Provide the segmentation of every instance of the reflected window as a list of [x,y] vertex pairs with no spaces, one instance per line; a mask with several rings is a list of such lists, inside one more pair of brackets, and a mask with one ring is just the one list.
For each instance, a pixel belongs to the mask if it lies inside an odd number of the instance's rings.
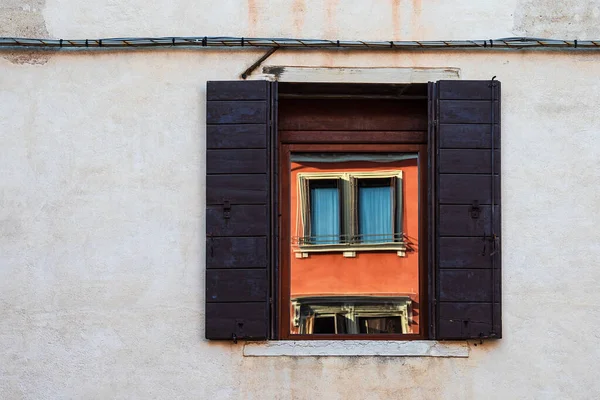
[[[359,251],[396,250],[399,256],[404,256],[405,247],[403,227],[403,171],[399,169],[383,169],[367,168],[349,169],[346,165],[355,166],[377,165],[381,162],[341,163],[321,163],[326,166],[338,164],[340,168],[313,168],[317,163],[304,164],[312,166],[307,168],[298,162],[299,169],[312,169],[315,171],[296,173],[297,200],[295,204],[295,228],[292,244],[299,253],[322,252],[346,252],[348,256],[354,256],[353,252]],[[396,156],[400,161],[391,164],[416,160],[415,154],[401,154]],[[294,160],[302,160],[307,156],[295,156]],[[298,254],[300,259],[306,254]]]
[[307,244],[333,244],[340,243],[340,212],[341,208],[340,199],[340,193],[338,180],[310,180],[309,185],[310,196],[307,210],[309,214],[309,221],[307,233]]
[[400,317],[359,317],[358,320],[359,329],[360,333],[372,334],[381,333],[402,333],[402,322]]
[[412,318],[412,301],[409,297],[349,296],[326,296],[320,297],[297,298],[293,300],[294,330],[301,334],[390,334],[394,333],[399,334],[410,332],[410,322]]
[[393,242],[397,239],[394,234],[395,228],[395,178],[379,179],[358,179],[358,241],[361,243],[380,243]]

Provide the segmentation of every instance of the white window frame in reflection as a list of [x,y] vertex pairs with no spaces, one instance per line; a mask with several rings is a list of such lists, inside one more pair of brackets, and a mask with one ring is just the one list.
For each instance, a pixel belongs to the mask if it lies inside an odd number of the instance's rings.
[[[292,324],[299,329],[299,334],[314,334],[314,322],[316,318],[330,317],[334,319],[334,331],[323,334],[360,334],[359,318],[400,318],[401,332],[391,332],[382,334],[411,334],[410,327],[412,319],[412,299],[407,296],[390,297],[368,296],[327,296],[325,297],[303,297],[292,299],[293,315]],[[344,325],[339,324],[341,315]]]
[[[356,257],[356,252],[371,251],[396,251],[398,256],[402,257],[406,256],[407,246],[403,232],[403,174],[402,170],[382,170],[380,171],[356,172],[320,172],[298,173],[297,180],[296,230],[292,237],[292,250],[296,258],[307,258],[309,253],[328,252],[341,252],[346,257]],[[388,241],[361,243],[358,225],[358,187],[360,182],[368,179],[393,179],[393,203],[394,207],[392,240]],[[340,194],[341,218],[339,243],[318,244],[313,242],[310,230],[310,207],[309,203],[310,191],[310,183],[319,180],[326,180],[337,181]]]

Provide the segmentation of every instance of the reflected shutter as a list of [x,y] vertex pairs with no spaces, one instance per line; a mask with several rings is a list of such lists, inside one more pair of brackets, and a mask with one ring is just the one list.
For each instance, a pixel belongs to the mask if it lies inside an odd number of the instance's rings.
[[270,117],[271,83],[263,81],[207,82],[207,165],[206,188],[206,313],[205,326],[207,339],[267,339],[269,330],[269,276],[271,232],[270,177]]
[[501,337],[500,242],[500,82],[495,81],[439,81],[435,88],[437,129],[435,135],[435,189],[434,265],[436,306],[435,311],[435,335],[437,339],[457,339]]

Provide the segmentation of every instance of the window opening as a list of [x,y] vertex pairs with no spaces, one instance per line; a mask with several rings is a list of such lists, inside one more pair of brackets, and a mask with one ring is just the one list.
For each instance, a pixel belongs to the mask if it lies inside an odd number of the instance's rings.
[[340,153],[334,152],[312,153],[290,153],[286,187],[290,194],[289,212],[291,240],[290,289],[290,335],[420,335],[418,304],[419,300],[419,255],[417,251],[409,252],[405,231],[416,239],[419,235],[419,152],[412,152],[384,153]]

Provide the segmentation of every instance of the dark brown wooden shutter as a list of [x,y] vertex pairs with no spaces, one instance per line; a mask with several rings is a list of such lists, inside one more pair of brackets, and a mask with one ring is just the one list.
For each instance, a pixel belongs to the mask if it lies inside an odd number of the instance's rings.
[[434,137],[435,149],[433,169],[436,180],[434,188],[434,242],[435,316],[435,338],[440,339],[501,338],[501,320],[500,197],[500,81],[439,81],[433,91],[435,98],[434,107],[436,116]]
[[206,339],[267,339],[269,330],[269,300],[271,252],[271,192],[270,188],[271,142],[271,83],[264,81],[216,81],[207,83],[207,142],[206,213]]

